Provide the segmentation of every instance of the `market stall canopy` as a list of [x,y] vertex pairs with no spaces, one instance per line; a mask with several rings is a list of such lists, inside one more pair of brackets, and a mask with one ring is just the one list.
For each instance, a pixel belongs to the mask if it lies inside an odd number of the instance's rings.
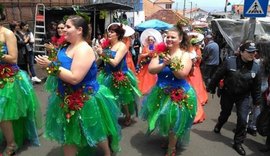
[[233,51],[236,51],[241,43],[242,42],[247,40],[251,37],[256,41],[261,39],[270,40],[270,17],[265,17],[267,18],[256,18],[256,23],[254,33],[253,31],[252,33],[250,29],[251,25],[248,19],[235,20],[231,19],[215,19],[211,22],[213,33],[219,36],[221,35],[225,41]]
[[158,30],[166,30],[174,26],[171,24],[169,24],[160,20],[154,19],[150,20],[148,20],[144,22],[139,24],[140,25],[135,26],[135,30],[142,31],[146,30],[144,29],[152,28]]

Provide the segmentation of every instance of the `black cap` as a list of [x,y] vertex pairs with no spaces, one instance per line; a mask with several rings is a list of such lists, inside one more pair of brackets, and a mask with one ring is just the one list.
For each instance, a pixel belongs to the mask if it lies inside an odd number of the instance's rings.
[[241,47],[243,48],[239,48],[243,51],[252,52],[258,51],[257,50],[256,46],[254,42],[246,42],[248,43],[244,43]]

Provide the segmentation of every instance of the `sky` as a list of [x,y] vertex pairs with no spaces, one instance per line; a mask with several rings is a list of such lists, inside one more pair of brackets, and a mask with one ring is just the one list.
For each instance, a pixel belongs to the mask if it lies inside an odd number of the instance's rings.
[[[224,11],[225,4],[226,0],[186,0],[186,9],[190,9],[191,7],[191,1],[192,3],[192,8],[196,7],[197,5],[197,8],[200,8],[206,11]],[[179,10],[183,10],[184,2],[184,0],[174,0],[175,2],[173,6],[173,8]],[[244,4],[244,0],[227,0],[232,4],[230,5],[237,4]],[[231,6],[228,6],[227,9],[228,11],[231,10]]]

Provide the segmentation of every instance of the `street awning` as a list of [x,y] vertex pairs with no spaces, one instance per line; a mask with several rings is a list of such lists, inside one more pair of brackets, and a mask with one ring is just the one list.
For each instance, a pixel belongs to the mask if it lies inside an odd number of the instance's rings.
[[81,8],[95,8],[97,10],[107,10],[109,11],[116,10],[120,9],[118,10],[131,10],[134,8],[128,5],[115,2],[107,2],[105,3],[99,3],[87,5],[86,5]]

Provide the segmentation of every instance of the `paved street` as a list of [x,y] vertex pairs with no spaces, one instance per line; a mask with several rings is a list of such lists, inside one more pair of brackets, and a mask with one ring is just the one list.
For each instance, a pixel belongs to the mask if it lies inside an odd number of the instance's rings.
[[[232,131],[235,126],[236,118],[235,112],[233,112],[229,120],[221,131],[221,134],[215,134],[212,130],[217,120],[218,115],[220,110],[217,97],[212,98],[210,94],[209,102],[204,108],[206,112],[207,116],[206,120],[203,123],[194,125],[192,128],[191,136],[189,145],[178,150],[178,155],[191,156],[239,156],[232,148],[232,143],[233,133]],[[116,156],[164,156],[165,150],[160,148],[162,138],[158,136],[146,136],[145,133],[147,127],[146,123],[137,118],[134,118],[134,123],[129,127],[123,127],[122,132],[122,139],[121,143],[122,151]],[[17,154],[20,156],[62,156],[63,154],[60,145],[55,142],[50,141],[46,140],[42,137],[42,131],[41,129],[40,134],[41,147],[32,147],[26,146]],[[248,135],[244,145],[248,156],[269,156],[270,152],[263,154],[257,150],[262,147],[265,142],[265,138],[260,136],[255,137]],[[48,95],[44,92],[43,88],[43,84],[34,84],[35,88],[40,99],[42,104],[42,112],[45,113]],[[96,156],[101,156],[100,150],[92,155]],[[44,76],[43,72],[39,71],[39,75]]]

